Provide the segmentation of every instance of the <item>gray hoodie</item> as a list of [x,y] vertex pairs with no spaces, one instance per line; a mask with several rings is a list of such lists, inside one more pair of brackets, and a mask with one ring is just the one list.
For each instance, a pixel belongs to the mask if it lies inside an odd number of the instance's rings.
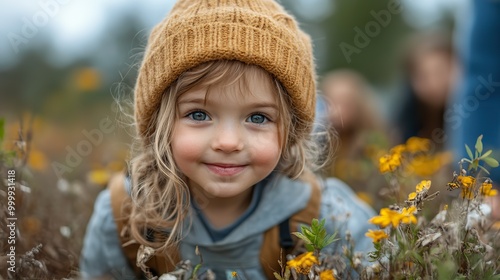
[[[180,244],[181,259],[190,261],[195,265],[201,260],[195,254],[195,247],[198,246],[204,261],[200,274],[209,268],[216,274],[217,279],[233,279],[231,275],[233,271],[237,272],[239,279],[265,279],[265,274],[259,259],[260,251],[263,240],[263,233],[267,230],[285,220],[306,206],[311,194],[311,189],[305,182],[293,180],[283,176],[275,176],[264,188],[256,209],[240,224],[221,240],[214,242],[203,223],[202,218],[197,215],[191,215],[192,222],[187,235]],[[109,190],[104,190],[98,197],[95,203],[94,212],[87,228],[80,263],[81,274],[84,279],[92,279],[100,276],[107,275],[117,279],[135,279],[132,269],[128,265],[122,250],[112,212]],[[327,233],[337,232],[340,239],[325,249],[326,253],[340,250],[346,231],[349,231],[356,244],[355,251],[366,252],[373,249],[371,240],[363,235],[369,230],[374,228],[366,222],[376,214],[371,208],[357,198],[351,189],[338,179],[330,178],[323,181],[322,192],[322,201],[320,209],[320,219],[325,218]]]

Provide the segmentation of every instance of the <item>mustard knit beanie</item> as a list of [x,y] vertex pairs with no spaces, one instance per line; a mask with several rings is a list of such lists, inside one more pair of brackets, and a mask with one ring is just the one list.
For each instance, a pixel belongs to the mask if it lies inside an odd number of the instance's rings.
[[162,95],[165,91],[183,72],[200,64],[215,60],[235,60],[260,66],[278,79],[286,89],[292,100],[293,113],[302,121],[295,124],[298,132],[309,132],[312,126],[315,110],[315,70],[310,37],[300,30],[295,20],[279,4],[272,0],[178,0],[167,17],[152,30],[138,77],[135,89],[135,116],[139,136],[143,138],[150,136],[153,124],[150,124],[153,113],[159,109]]

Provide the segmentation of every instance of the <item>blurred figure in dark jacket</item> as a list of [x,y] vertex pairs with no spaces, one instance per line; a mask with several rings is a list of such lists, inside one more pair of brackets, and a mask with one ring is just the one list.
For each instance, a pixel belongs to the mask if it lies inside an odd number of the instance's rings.
[[415,35],[409,40],[403,60],[403,74],[406,81],[403,102],[394,120],[398,142],[402,143],[413,136],[431,139],[438,150],[444,147],[444,116],[447,103],[451,95],[457,71],[457,65],[450,37],[437,32],[430,32]]

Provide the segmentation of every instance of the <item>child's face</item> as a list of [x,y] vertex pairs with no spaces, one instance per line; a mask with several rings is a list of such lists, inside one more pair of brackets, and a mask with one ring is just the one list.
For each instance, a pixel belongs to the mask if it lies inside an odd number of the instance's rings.
[[173,133],[171,146],[175,162],[181,171],[188,179],[188,184],[192,192],[202,192],[207,195],[220,198],[230,198],[249,194],[252,186],[269,175],[276,166],[280,158],[281,150],[278,132],[279,126],[277,97],[270,82],[264,82],[255,75],[249,78],[249,82],[243,93],[238,83],[225,87],[210,88],[210,93],[206,95],[206,89],[193,89],[181,95],[178,100],[178,114]]

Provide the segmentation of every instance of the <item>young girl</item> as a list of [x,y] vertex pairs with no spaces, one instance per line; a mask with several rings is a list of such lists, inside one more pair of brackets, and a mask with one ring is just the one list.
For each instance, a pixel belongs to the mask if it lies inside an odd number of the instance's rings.
[[179,0],[166,19],[152,31],[135,90],[135,118],[138,135],[138,153],[132,158],[130,174],[114,177],[108,189],[99,194],[93,215],[88,226],[81,258],[82,278],[112,277],[122,279],[140,277],[141,272],[159,275],[173,270],[178,262],[189,260],[193,266],[203,260],[199,275],[213,272],[217,279],[231,279],[234,271],[240,279],[273,279],[273,271],[280,271],[281,249],[289,249],[296,244],[290,233],[299,230],[299,224],[309,224],[313,218],[325,218],[328,232],[343,234],[348,230],[356,241],[356,250],[369,250],[372,242],[363,236],[368,228],[367,220],[375,213],[357,199],[349,188],[336,179],[320,180],[312,174],[315,156],[310,133],[313,126],[315,99],[315,75],[310,38],[298,28],[294,19],[272,0]]

